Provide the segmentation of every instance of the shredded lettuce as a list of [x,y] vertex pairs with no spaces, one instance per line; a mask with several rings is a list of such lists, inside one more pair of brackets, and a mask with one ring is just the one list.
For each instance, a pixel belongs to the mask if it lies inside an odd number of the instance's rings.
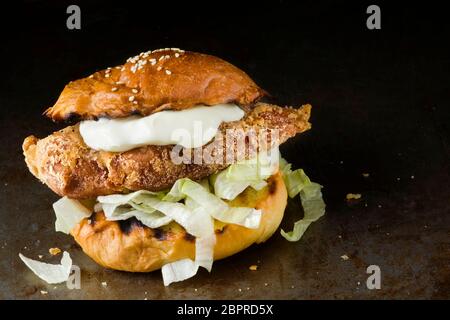
[[88,217],[91,215],[91,211],[82,205],[79,201],[69,198],[65,196],[53,204],[53,208],[56,216],[55,229],[56,230],[64,233],[69,234],[72,228],[76,225],[83,219]]
[[194,261],[190,259],[183,259],[174,262],[163,265],[161,269],[162,273],[163,280],[164,286],[169,286],[171,283],[176,282],[183,281],[192,277],[196,275],[197,271],[198,271],[199,265]]
[[55,284],[64,282],[68,280],[72,266],[72,260],[68,252],[63,252],[61,263],[57,265],[45,263],[28,258],[19,253],[20,258],[30,270],[34,273],[40,278],[50,284]]
[[267,152],[261,152],[255,158],[241,161],[235,164],[230,165],[228,168],[210,177],[210,181],[214,188],[214,194],[223,199],[232,200],[250,186],[256,190],[260,190],[268,184],[264,181],[278,171],[279,163],[279,152],[278,148],[274,148]]
[[173,219],[172,217],[163,213],[148,205],[145,201],[148,197],[154,198],[159,201],[160,194],[148,191],[141,190],[136,192],[124,195],[117,194],[106,196],[99,196],[97,199],[98,203],[96,207],[96,211],[100,211],[103,210],[106,218],[111,221],[124,220],[134,217],[147,226],[151,228],[157,228],[169,224]]
[[293,230],[288,232],[281,230],[281,235],[289,241],[296,241],[300,240],[304,233],[312,222],[316,221],[325,214],[325,204],[323,200],[321,191],[322,185],[310,181],[308,177],[301,168],[293,171],[291,169],[291,164],[287,163],[284,159],[281,159],[280,166],[284,181],[288,191],[289,197],[292,198],[299,194],[304,212],[304,218],[296,222],[295,222]]

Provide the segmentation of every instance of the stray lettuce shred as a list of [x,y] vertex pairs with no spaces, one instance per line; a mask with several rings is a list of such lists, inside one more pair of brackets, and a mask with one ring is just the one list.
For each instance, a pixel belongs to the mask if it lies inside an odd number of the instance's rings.
[[20,253],[19,254],[20,259],[24,262],[27,267],[31,270],[40,278],[46,282],[50,284],[54,284],[61,283],[67,281],[70,275],[71,270],[72,266],[72,260],[68,252],[64,251],[60,264],[50,264],[39,261],[34,260],[26,257]]
[[291,164],[287,163],[285,159],[281,158],[280,161],[280,168],[285,184],[287,188],[289,197],[293,198],[299,194],[304,212],[304,217],[295,223],[292,231],[286,232],[281,229],[281,235],[289,241],[299,241],[311,223],[316,221],[325,214],[325,203],[324,203],[321,191],[322,186],[319,184],[311,181],[301,168],[293,171],[291,170]]

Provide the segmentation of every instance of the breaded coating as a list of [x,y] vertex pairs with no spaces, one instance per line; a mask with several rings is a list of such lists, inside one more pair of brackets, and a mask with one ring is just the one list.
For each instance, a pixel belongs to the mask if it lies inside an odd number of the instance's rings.
[[[93,150],[85,144],[79,132],[79,125],[70,126],[40,140],[33,136],[27,137],[23,144],[25,159],[30,171],[57,194],[77,199],[93,198],[97,196],[141,190],[160,191],[171,187],[177,179],[187,177],[194,180],[199,180],[219,171],[238,160],[251,157],[258,152],[267,150],[280,144],[299,133],[306,131],[311,127],[309,120],[311,105],[305,105],[298,109],[281,107],[267,104],[259,103],[239,121],[223,123],[216,138],[205,146],[194,149],[176,149],[174,145],[160,146],[150,145],[118,153]],[[252,138],[252,132],[268,138],[263,141]],[[203,163],[194,162],[196,154],[200,156]],[[249,135],[242,140],[242,132]],[[272,136],[273,132],[278,132],[278,136]],[[212,163],[208,159],[219,159]],[[173,157],[180,153],[183,157]],[[243,141],[244,145],[237,142]]]

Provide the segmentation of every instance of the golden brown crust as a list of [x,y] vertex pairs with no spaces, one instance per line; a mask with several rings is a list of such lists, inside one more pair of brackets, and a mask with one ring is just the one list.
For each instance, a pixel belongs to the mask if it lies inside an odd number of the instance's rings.
[[[174,146],[147,146],[120,153],[115,153],[93,150],[84,144],[76,125],[68,127],[41,140],[31,136],[25,139],[23,146],[26,161],[31,172],[55,192],[60,195],[78,199],[142,189],[153,191],[158,191],[171,187],[177,179],[187,177],[197,181],[229,166],[232,162],[217,164],[174,163],[170,157]],[[310,128],[309,118],[311,106],[306,105],[299,109],[285,108],[264,104],[259,104],[240,121],[221,124],[221,131],[242,128],[245,132],[272,129],[279,129],[279,140],[270,140],[267,146],[251,139],[247,141],[244,149],[234,143],[228,150],[227,145],[219,137],[203,148],[193,149],[192,156],[196,150],[201,151],[209,150],[213,154],[227,155],[227,152],[234,151],[234,160],[248,158],[248,152],[262,151],[282,143],[291,137]]]
[[[77,242],[82,248],[84,252],[99,264],[105,267],[118,270],[136,272],[148,272],[159,269],[165,264],[186,258],[194,259],[195,253],[195,238],[187,234],[185,230],[174,222],[163,228],[153,229],[143,226],[135,221],[119,222],[105,220],[103,213],[98,213],[89,219],[82,220],[71,232]],[[276,173],[269,181],[269,186],[257,192],[250,188],[236,198],[230,205],[252,207],[262,210],[262,219],[258,229],[248,229],[241,226],[230,224],[216,224],[216,244],[214,250],[214,259],[218,260],[232,255],[248,247],[252,244],[264,242],[275,232],[282,220],[287,201],[287,191],[280,173]]]
[[143,53],[127,60],[125,64],[97,72],[86,78],[70,82],[64,89],[55,105],[45,111],[46,115],[55,121],[66,120],[72,116],[76,116],[82,119],[94,119],[107,116],[115,118],[128,116],[132,114],[147,115],[165,109],[182,110],[199,104],[210,105],[233,102],[243,106],[247,106],[264,95],[264,91],[257,86],[248,75],[236,67],[216,57],[204,54],[167,49],[150,53]]

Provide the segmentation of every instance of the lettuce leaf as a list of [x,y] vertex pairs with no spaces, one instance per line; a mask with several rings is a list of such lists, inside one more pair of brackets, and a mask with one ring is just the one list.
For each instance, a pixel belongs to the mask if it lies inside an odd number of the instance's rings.
[[322,185],[310,181],[308,177],[301,168],[294,171],[291,170],[291,164],[288,164],[283,158],[280,162],[280,167],[288,192],[290,198],[293,198],[299,194],[304,212],[304,218],[296,222],[295,222],[293,230],[288,232],[281,230],[281,235],[289,241],[299,241],[311,223],[316,221],[325,214],[325,203],[324,203],[321,191]]
[[255,158],[241,161],[235,164],[230,165],[228,168],[210,177],[210,182],[214,187],[214,191],[215,195],[223,199],[232,200],[250,186],[256,190],[260,190],[268,184],[264,181],[278,171],[279,163],[279,152],[278,148],[273,148],[271,151],[259,153]]
[[64,233],[69,234],[73,227],[78,224],[81,220],[90,216],[91,215],[91,211],[82,205],[79,201],[69,198],[65,196],[57,201],[53,204],[53,208],[56,216],[55,226],[55,230]]
[[50,264],[28,258],[19,253],[20,258],[30,270],[34,273],[40,278],[50,284],[55,284],[64,282],[68,280],[72,266],[72,260],[68,252],[64,251],[62,256],[61,263],[56,265],[54,264]]

